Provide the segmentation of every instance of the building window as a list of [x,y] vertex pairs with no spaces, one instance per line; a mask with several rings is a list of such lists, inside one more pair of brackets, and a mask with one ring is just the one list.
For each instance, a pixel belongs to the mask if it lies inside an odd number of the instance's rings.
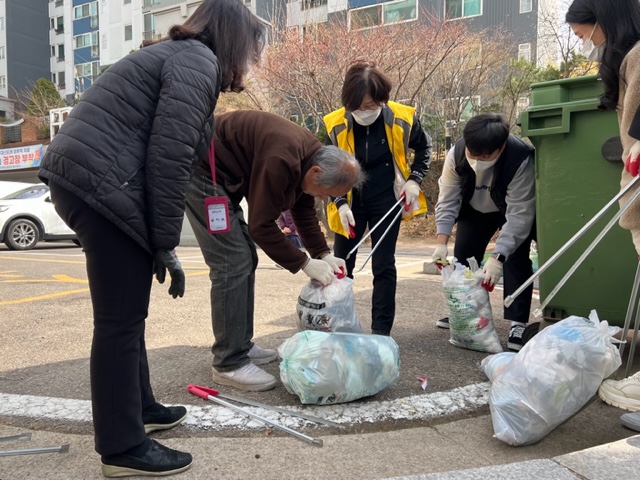
[[98,16],[98,1],[94,2],[86,3],[85,4],[74,7],[74,19],[79,19],[91,16]]
[[131,2],[131,0],[124,0],[124,4],[127,5],[125,4],[130,4]]
[[58,53],[57,60],[60,61],[64,61],[65,59],[65,55],[64,44],[59,44],[58,47]]
[[57,83],[56,80],[56,73],[52,73],[51,75],[51,79],[52,83],[56,84]]
[[91,32],[75,36],[74,39],[75,48],[80,48],[92,46],[97,46],[99,42],[98,41],[98,32]]
[[5,29],[4,22],[4,17],[0,17],[0,31],[4,30]]
[[531,44],[529,43],[525,43],[523,44],[519,44],[518,47],[518,59],[523,59],[529,62],[531,61]]
[[61,88],[65,88],[65,73],[64,71],[58,73],[58,86]]
[[445,0],[445,10],[447,18],[452,19],[481,15],[482,13],[482,0]]
[[327,5],[327,0],[302,0],[301,5],[301,9],[304,10],[317,7],[324,5]]
[[532,11],[532,0],[520,0],[519,11],[522,15],[522,13],[527,13]]
[[4,46],[0,46],[0,59],[4,59],[5,57],[5,48]]
[[132,25],[125,25],[124,30],[124,40],[127,41],[131,41],[132,39]]
[[58,17],[50,19],[51,23],[51,27],[53,30],[54,28],[56,33],[63,33],[64,31],[64,19],[63,15]]
[[402,22],[416,20],[418,8],[417,0],[399,0],[357,9],[350,10],[350,27],[354,30],[368,28],[385,25]]
[[91,62],[80,64],[75,65],[75,74],[77,78],[88,77],[93,81],[96,79],[99,73],[99,61],[94,61],[96,62]]
[[405,21],[416,20],[417,18],[417,0],[405,0],[397,2],[383,4],[383,23],[386,24],[396,23]]
[[6,77],[4,76],[0,76],[0,89],[5,89],[6,87]]

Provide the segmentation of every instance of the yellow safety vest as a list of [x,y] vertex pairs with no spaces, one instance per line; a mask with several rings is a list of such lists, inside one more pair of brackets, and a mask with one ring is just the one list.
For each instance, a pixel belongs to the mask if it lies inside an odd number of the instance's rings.
[[[387,139],[394,162],[394,167],[396,174],[394,185],[395,195],[398,199],[400,191],[410,175],[410,168],[407,161],[409,139],[414,117],[415,108],[390,101],[382,110],[381,115],[383,115]],[[349,122],[346,116],[346,111],[344,107],[325,115],[324,120],[327,132],[333,144],[353,155],[355,151],[353,129],[349,128]],[[327,209],[327,218],[329,226],[334,232],[348,237],[348,233],[344,228],[340,220],[338,210],[334,202],[330,202]],[[411,206],[410,210],[402,213],[404,220],[409,220],[417,215],[427,213],[427,202],[421,191],[418,198]],[[346,196],[349,205],[351,201],[351,191]]]

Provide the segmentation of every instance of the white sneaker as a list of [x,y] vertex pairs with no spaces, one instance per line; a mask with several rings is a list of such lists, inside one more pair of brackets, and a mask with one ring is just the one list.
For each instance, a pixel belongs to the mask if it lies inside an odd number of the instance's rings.
[[250,363],[240,368],[232,371],[222,372],[218,371],[212,366],[213,381],[220,384],[232,386],[239,389],[247,391],[264,391],[269,390],[275,387],[277,382],[275,377],[253,364]]
[[276,350],[266,349],[260,347],[254,344],[250,350],[248,355],[252,363],[256,365],[262,365],[267,364],[277,359],[278,355]]
[[601,385],[597,393],[604,402],[622,409],[635,412],[640,410],[640,372],[619,381],[611,380],[605,380]]

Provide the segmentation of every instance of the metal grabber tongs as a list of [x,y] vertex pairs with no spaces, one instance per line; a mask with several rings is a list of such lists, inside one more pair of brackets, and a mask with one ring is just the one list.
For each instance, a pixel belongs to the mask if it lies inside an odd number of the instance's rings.
[[[350,257],[359,247],[383,222],[394,210],[399,205],[405,201],[405,198],[403,194],[398,200],[389,210],[362,238],[347,254],[346,259],[349,259]],[[360,268],[356,272],[362,271],[372,256],[395,222],[401,215],[405,207],[403,204],[389,225],[377,242]]]
[[[616,195],[588,222],[553,255],[526,281],[512,294],[506,297],[504,301],[505,306],[510,306],[517,297],[545,271],[599,220],[600,220],[610,207],[616,203],[628,192],[640,184],[640,176],[637,176]],[[535,316],[541,316],[544,309],[602,239],[617,222],[620,217],[630,206],[633,202],[640,198],[640,188],[638,188],[616,213],[550,293],[534,313]],[[630,324],[636,302],[638,302],[634,325],[634,330],[625,372],[625,378],[629,375],[633,360],[640,324],[640,300],[639,296],[640,288],[640,261],[639,261],[627,310],[620,345],[620,355],[623,355]]]
[[[28,455],[46,453],[67,453],[69,450],[69,444],[53,447],[36,448],[15,450],[0,450],[0,457],[22,455]],[[5,437],[0,437],[0,442],[27,441],[31,440],[31,433],[23,434]]]

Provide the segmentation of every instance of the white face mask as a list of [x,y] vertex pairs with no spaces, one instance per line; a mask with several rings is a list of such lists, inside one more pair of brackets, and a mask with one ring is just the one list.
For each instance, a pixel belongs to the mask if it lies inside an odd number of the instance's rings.
[[600,45],[596,46],[593,44],[592,37],[593,34],[597,25],[596,22],[589,38],[583,42],[581,49],[581,53],[590,61],[601,61],[603,54],[606,41],[603,41]]
[[382,108],[380,107],[375,110],[358,110],[351,112],[354,119],[358,124],[364,126],[368,126],[375,122],[375,121],[379,116],[381,112]]
[[476,174],[479,174],[485,171],[494,166],[497,161],[499,156],[493,160],[489,161],[480,160],[469,158],[467,160],[469,164]]

